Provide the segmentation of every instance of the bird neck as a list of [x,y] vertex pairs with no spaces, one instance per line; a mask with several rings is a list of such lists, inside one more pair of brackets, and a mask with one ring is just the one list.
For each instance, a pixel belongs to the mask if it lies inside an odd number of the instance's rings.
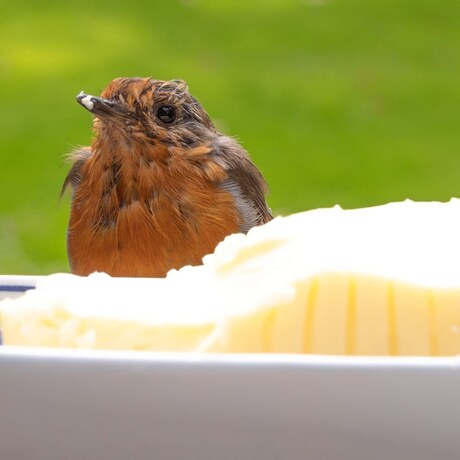
[[93,156],[92,175],[99,184],[95,189],[99,188],[101,195],[116,194],[120,206],[127,205],[134,201],[149,197],[155,189],[165,182],[162,178],[165,173],[164,165],[168,163],[169,151],[161,145],[156,145],[148,139],[132,140],[121,133],[112,131],[110,136],[101,135],[96,138],[92,146]]

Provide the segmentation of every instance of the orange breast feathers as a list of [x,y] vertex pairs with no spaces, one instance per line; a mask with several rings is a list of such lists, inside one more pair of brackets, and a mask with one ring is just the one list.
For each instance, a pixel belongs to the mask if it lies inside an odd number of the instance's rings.
[[170,269],[200,264],[203,256],[213,251],[216,245],[231,233],[246,232],[252,227],[269,221],[273,216],[264,199],[268,188],[265,181],[245,150],[234,140],[219,133],[202,107],[189,93],[183,81],[163,81],[146,78],[121,78],[115,80],[97,97],[80,93],[76,100],[95,116],[94,127],[95,137],[91,147],[81,148],[70,154],[73,164],[62,188],[72,187],[72,200],[67,236],[67,252],[72,273],[86,275],[95,271],[102,271],[114,276],[134,276],[157,277],[165,276]]

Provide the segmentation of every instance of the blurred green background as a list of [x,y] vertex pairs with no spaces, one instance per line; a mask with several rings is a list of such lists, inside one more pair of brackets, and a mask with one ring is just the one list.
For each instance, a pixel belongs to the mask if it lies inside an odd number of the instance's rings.
[[0,178],[0,273],[41,274],[68,270],[65,252],[65,235],[70,197],[59,202],[59,193],[67,168],[64,157],[76,145],[87,145],[91,139],[91,116],[73,101],[80,89],[96,95],[112,79],[119,76],[152,76],[160,79],[185,78],[191,90],[225,133],[238,137],[263,172],[271,186],[270,205],[279,214],[338,204],[348,208],[374,205],[407,198],[419,200],[444,200],[460,195],[460,137],[458,128],[460,109],[460,2],[456,0],[309,0],[243,0],[133,1],[120,3],[112,1],[30,1],[2,0],[0,20]]

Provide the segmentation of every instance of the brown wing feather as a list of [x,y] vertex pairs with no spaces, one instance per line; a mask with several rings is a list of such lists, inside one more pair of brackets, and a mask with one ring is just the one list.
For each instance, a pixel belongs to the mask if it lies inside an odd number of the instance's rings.
[[213,153],[217,162],[223,165],[227,173],[227,179],[219,184],[224,189],[233,195],[237,206],[244,219],[243,223],[241,227],[241,231],[246,232],[254,226],[263,224],[271,220],[273,217],[272,213],[266,202],[265,196],[268,194],[268,186],[261,173],[253,163],[245,150],[234,140],[225,136],[220,136],[213,147]]
[[63,185],[61,189],[61,196],[63,195],[68,187],[71,186],[72,190],[75,190],[79,184],[81,180],[81,169],[83,165],[86,161],[91,155],[91,151],[90,147],[82,147],[73,151],[69,156],[70,159],[73,163],[64,181]]

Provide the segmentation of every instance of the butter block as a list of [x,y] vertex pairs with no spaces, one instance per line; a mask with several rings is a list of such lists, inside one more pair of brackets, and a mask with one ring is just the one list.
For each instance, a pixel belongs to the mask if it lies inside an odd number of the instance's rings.
[[[112,278],[105,274],[95,273],[86,278],[65,274],[50,275],[40,282],[35,290],[31,290],[15,300],[5,300],[0,303],[0,324],[3,336],[4,344],[19,346],[38,346],[58,348],[102,349],[123,350],[194,351],[199,345],[202,339],[212,332],[216,321],[214,312],[200,312],[199,307],[192,312],[184,302],[178,302],[175,293],[181,293],[164,284],[164,280],[122,279]],[[165,295],[164,289],[172,292]],[[185,291],[190,287],[184,285]]]
[[202,266],[170,271],[165,279],[124,279],[96,273],[85,278],[62,274],[45,277],[34,290],[17,299],[0,302],[0,321],[5,344],[12,345],[84,348],[232,353],[296,353],[375,356],[396,355],[444,356],[459,354],[460,347],[460,200],[452,199],[449,203],[408,201],[369,208],[345,210],[338,207],[315,210],[277,218],[265,225],[251,229],[247,235],[237,234],[227,237],[212,254],[205,257]]

